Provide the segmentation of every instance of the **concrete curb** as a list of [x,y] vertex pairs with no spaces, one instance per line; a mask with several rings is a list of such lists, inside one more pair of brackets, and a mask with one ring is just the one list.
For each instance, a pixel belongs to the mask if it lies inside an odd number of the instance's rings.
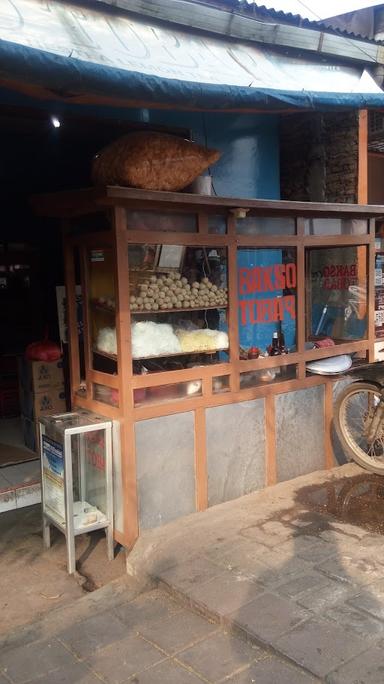
[[[288,663],[295,668],[298,668],[298,663],[277,649],[270,643],[256,637],[242,626],[234,620],[227,616],[222,616],[195,600],[161,579],[153,577],[150,579],[159,588],[165,591],[180,604],[195,613],[218,625],[227,632],[245,642],[259,647],[273,655]],[[316,677],[313,672],[300,664],[300,669],[308,674],[316,681],[321,682],[322,680]]]

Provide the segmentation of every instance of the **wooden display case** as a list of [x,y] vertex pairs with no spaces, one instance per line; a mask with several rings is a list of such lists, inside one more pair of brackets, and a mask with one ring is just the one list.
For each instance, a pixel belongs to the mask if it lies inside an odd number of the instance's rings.
[[[129,548],[138,536],[140,524],[138,511],[135,425],[142,421],[193,411],[194,435],[195,510],[204,510],[209,504],[208,488],[206,411],[215,407],[263,398],[265,407],[265,485],[277,481],[276,456],[275,396],[324,384],[324,468],[333,464],[330,428],[332,417],[332,379],[307,373],[306,362],[343,354],[354,354],[354,364],[373,362],[375,337],[374,305],[375,295],[375,219],[383,215],[381,207],[208,197],[182,193],[150,192],[118,187],[109,187],[36,198],[35,206],[40,213],[62,217],[64,228],[64,244],[70,348],[72,405],[95,411],[121,422],[121,462],[123,522],[116,532],[116,539]],[[132,354],[132,331],[139,320],[153,323],[157,332],[159,320],[177,331],[181,318],[195,332],[210,326],[228,337],[228,348],[153,353],[158,366],[144,367],[148,357],[140,358]],[[193,290],[193,282],[202,282],[203,273],[210,281],[209,253],[214,260],[219,279],[217,300],[171,297],[170,306],[159,305],[160,278],[174,270]],[[253,358],[255,345],[265,353],[273,329],[283,328],[289,353]],[[75,288],[80,283],[83,295],[84,339],[78,342]],[[132,309],[140,294],[140,284],[157,284],[156,295],[148,298],[147,309]],[[100,349],[99,337],[101,328],[112,330],[112,348]],[[180,249],[163,253],[166,268],[159,269],[159,247],[176,246]],[[335,344],[313,349],[313,342],[331,336]],[[131,248],[134,259],[127,258]]]

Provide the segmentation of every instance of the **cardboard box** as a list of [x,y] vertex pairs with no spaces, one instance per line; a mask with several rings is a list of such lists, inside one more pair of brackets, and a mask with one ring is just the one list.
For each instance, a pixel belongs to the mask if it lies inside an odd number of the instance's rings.
[[39,434],[38,425],[34,421],[30,420],[24,416],[21,417],[22,423],[23,440],[26,447],[33,451],[38,452],[39,448]]
[[52,362],[28,361],[23,357],[19,359],[19,386],[25,390],[35,393],[39,393],[51,388],[64,388],[64,383],[63,364],[62,360]]
[[20,394],[20,402],[21,412],[23,416],[33,421],[37,420],[40,416],[44,416],[56,413],[62,413],[66,411],[66,399],[64,390],[59,388],[50,388],[43,392],[35,393],[21,389]]
[[63,389],[54,388],[42,393],[38,393],[34,395],[34,409],[33,414],[35,419],[37,419],[41,416],[51,415],[57,413],[62,413],[66,411],[66,400],[65,393]]

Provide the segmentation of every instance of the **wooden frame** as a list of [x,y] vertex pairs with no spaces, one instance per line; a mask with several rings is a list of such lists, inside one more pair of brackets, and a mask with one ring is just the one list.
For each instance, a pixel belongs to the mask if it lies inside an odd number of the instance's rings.
[[[265,398],[266,446],[266,484],[276,483],[275,394],[325,384],[324,422],[325,430],[325,466],[331,467],[333,457],[329,431],[332,414],[332,380],[323,376],[306,375],[306,361],[346,353],[359,352],[373,362],[374,336],[374,300],[375,218],[384,216],[383,208],[362,205],[308,204],[300,202],[245,200],[191,195],[180,193],[151,192],[114,187],[42,198],[39,210],[52,215],[59,213],[66,219],[65,258],[66,282],[68,288],[72,403],[119,420],[121,425],[122,469],[124,496],[124,530],[116,530],[116,539],[130,548],[139,534],[137,505],[135,446],[135,422],[193,410],[195,417],[195,476],[196,510],[204,510],[208,505],[205,412],[207,408],[258,398]],[[225,248],[227,252],[229,300],[228,309],[229,359],[216,364],[141,375],[133,375],[130,333],[128,246],[140,243],[159,245],[173,245]],[[297,300],[296,352],[283,356],[243,360],[239,358],[237,249],[242,246],[253,248],[293,247],[296,251],[297,283]],[[308,247],[360,246],[367,250],[368,288],[368,333],[366,339],[343,343],[331,348],[306,350],[305,254]],[[118,375],[113,375],[92,369],[92,353],[88,332],[85,336],[85,367],[87,394],[79,394],[80,365],[74,306],[75,270],[73,264],[73,249],[77,248],[81,254],[83,298],[85,305],[84,321],[88,329],[89,311],[87,251],[102,246],[112,248],[115,254],[116,326]],[[140,231],[127,226],[126,209],[196,213],[197,232]],[[296,217],[296,235],[244,235],[236,233],[235,207],[247,208],[250,215]],[[134,392],[139,389],[194,380],[201,380],[201,395],[174,399],[168,402],[134,406]],[[367,221],[367,232],[361,235],[306,236],[304,226],[306,217],[339,218],[360,218]],[[68,234],[68,216],[76,224],[75,216],[96,210],[108,210],[114,211],[114,225],[109,232],[82,235]],[[274,367],[296,365],[296,378],[240,390],[240,373]],[[119,391],[119,406],[108,405],[92,399],[92,386],[95,382]],[[209,232],[209,216],[226,216],[227,234]],[[229,376],[229,391],[214,392],[213,378],[217,376]]]

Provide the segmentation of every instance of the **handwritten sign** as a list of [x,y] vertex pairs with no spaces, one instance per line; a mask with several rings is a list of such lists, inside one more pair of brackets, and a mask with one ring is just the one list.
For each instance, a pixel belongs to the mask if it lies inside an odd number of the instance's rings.
[[292,263],[284,264],[280,263],[269,266],[248,268],[244,267],[239,269],[239,296],[244,295],[266,293],[276,293],[275,297],[249,299],[249,298],[239,300],[240,325],[274,323],[285,320],[287,316],[292,320],[296,320],[296,298],[294,294],[282,294],[283,291],[296,289],[297,281],[296,264]]
[[341,264],[326,266],[322,269],[322,288],[329,290],[348,290],[351,285],[357,285],[357,266],[354,262],[353,264]]

